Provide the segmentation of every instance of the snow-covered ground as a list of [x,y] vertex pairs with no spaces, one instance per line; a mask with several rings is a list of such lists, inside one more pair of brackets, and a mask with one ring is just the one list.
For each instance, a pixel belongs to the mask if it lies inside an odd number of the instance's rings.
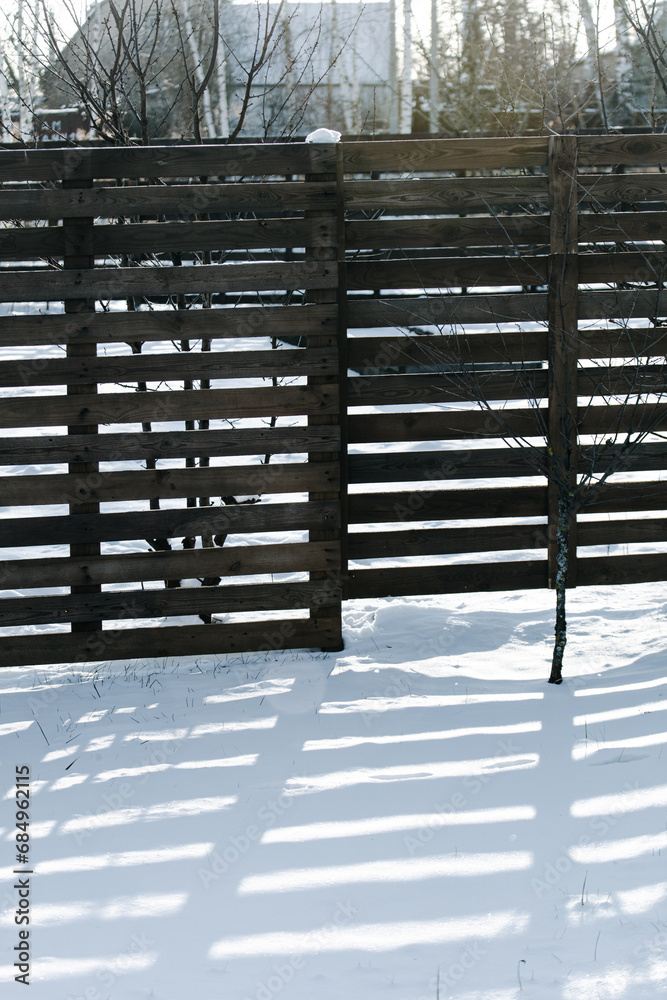
[[[564,685],[547,686],[554,596],[544,591],[351,602],[345,608],[345,651],[276,652],[214,658],[100,664],[89,671],[67,667],[4,670],[0,679],[3,796],[0,841],[3,998],[24,995],[14,976],[20,926],[14,922],[21,882],[29,879],[32,1000],[274,1000],[524,1000],[653,1000],[667,989],[666,775],[662,755],[667,736],[667,602],[663,585],[573,590]],[[31,875],[17,874],[15,767],[30,768]]]

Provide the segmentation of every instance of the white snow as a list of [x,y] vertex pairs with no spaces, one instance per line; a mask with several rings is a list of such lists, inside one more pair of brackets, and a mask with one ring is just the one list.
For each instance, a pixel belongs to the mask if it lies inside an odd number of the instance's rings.
[[667,607],[663,585],[572,590],[565,684],[547,686],[554,596],[543,591],[350,602],[345,609],[345,651],[335,654],[309,650],[4,671],[0,679],[2,761],[0,967],[3,996],[18,996],[14,948],[18,943],[14,767],[29,764],[31,773],[31,996],[40,1000],[214,1000],[390,1000],[641,1000],[661,996],[667,987],[667,928],[665,730]]

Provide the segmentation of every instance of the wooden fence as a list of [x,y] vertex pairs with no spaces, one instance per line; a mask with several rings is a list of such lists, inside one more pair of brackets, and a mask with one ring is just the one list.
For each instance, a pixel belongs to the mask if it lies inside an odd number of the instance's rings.
[[[353,142],[336,146],[292,145],[0,151],[1,343],[6,360],[0,362],[0,462],[14,471],[0,478],[2,502],[0,586],[1,665],[214,653],[289,647],[341,648],[341,599],[548,586],[554,577],[557,497],[539,470],[548,459],[544,436],[558,448],[568,434],[582,474],[602,475],[615,448],[622,459],[574,525],[572,584],[667,580],[666,555],[589,556],[585,546],[666,541],[667,484],[659,482],[667,450],[656,435],[667,425],[663,272],[667,207],[667,139],[645,136]],[[627,442],[649,427],[654,436],[629,449]]]

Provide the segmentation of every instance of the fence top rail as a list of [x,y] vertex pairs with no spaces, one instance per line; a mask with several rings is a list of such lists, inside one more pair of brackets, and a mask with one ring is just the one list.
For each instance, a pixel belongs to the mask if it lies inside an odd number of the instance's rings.
[[85,180],[121,177],[129,179],[146,177],[225,176],[261,176],[273,174],[284,175],[327,172],[335,170],[336,158],[335,148],[329,144],[293,143],[258,143],[221,146],[196,146],[115,147],[105,148],[75,147],[55,149],[0,150],[0,181],[30,181]]
[[581,136],[577,138],[578,166],[631,164],[652,165],[667,163],[667,135],[636,134],[630,135]]
[[516,137],[509,138],[434,139],[344,142],[343,147],[343,163],[345,172],[368,171],[397,172],[533,166],[547,166],[548,137]]

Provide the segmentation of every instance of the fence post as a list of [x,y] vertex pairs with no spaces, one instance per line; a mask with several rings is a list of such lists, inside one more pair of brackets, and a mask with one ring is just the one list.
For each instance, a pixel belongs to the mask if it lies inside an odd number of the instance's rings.
[[[322,347],[337,346],[339,370],[335,376],[309,376],[308,385],[336,384],[339,392],[339,409],[337,414],[312,414],[307,418],[310,426],[339,426],[341,430],[341,447],[337,457],[341,470],[338,492],[309,492],[309,500],[337,500],[341,509],[341,527],[337,529],[309,531],[309,541],[338,541],[340,558],[337,576],[332,576],[332,571],[311,571],[310,580],[322,582],[330,599],[334,587],[338,594],[337,604],[311,609],[310,618],[327,619],[336,637],[332,644],[322,647],[323,651],[338,651],[343,649],[342,630],[342,593],[346,578],[346,565],[343,561],[342,547],[346,532],[342,510],[347,498],[347,485],[344,471],[347,466],[347,444],[341,425],[346,412],[344,393],[344,381],[347,375],[344,359],[346,354],[346,331],[344,316],[346,290],[340,279],[345,274],[344,265],[340,263],[341,254],[340,247],[342,193],[340,180],[342,176],[342,162],[340,144],[337,145],[337,172],[305,174],[306,183],[333,181],[337,183],[337,208],[305,210],[305,217],[337,219],[337,238],[331,246],[306,248],[306,259],[332,262],[338,270],[337,288],[306,290],[306,301],[313,303],[337,303],[337,326],[334,334],[307,334],[307,347]],[[331,453],[309,453],[309,462],[332,461]],[[344,246],[342,254],[344,262]]]
[[[65,245],[63,265],[65,269],[86,270],[94,268],[93,239],[94,218],[63,218]],[[67,356],[73,358],[95,357],[97,353],[97,344],[93,342],[76,342],[67,343]],[[95,312],[95,299],[65,299],[64,304],[65,313]],[[86,557],[100,554],[100,543],[70,543],[70,557]],[[68,473],[90,476],[99,474],[99,464],[95,462],[77,462],[68,464]],[[100,508],[97,502],[69,503],[69,514],[82,514],[99,513]],[[97,393],[97,384],[68,384],[67,395],[88,395]],[[71,622],[71,632],[86,632],[102,630],[102,621],[91,621]],[[92,179],[62,179],[62,189],[92,188]],[[98,434],[98,425],[68,426],[68,435]],[[71,595],[101,593],[101,585],[71,585]]]
[[[577,136],[551,136],[549,141],[548,164],[550,219],[550,253],[548,294],[549,358],[549,413],[548,417],[551,473],[548,484],[548,586],[555,589],[557,568],[557,540],[560,490],[575,488],[578,461],[577,402],[578,326],[578,284],[579,278],[578,247],[577,144]],[[576,515],[570,522],[567,586],[576,586]]]

